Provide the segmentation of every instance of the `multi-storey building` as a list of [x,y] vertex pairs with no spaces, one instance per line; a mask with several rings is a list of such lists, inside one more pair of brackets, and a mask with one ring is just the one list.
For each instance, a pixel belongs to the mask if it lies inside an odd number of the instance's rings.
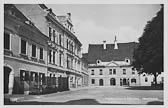
[[46,5],[42,4],[16,4],[17,9],[21,11],[27,18],[31,20],[38,29],[50,39],[46,41],[48,45],[47,54],[48,58],[47,69],[46,76],[47,74],[47,86],[49,86],[52,88],[57,88],[61,91],[63,90],[67,90],[70,88],[77,87],[77,86],[82,84],[83,78],[82,70],[81,67],[82,63],[81,56],[81,47],[82,45],[75,35],[73,29],[73,25],[71,19],[71,15],[69,12],[67,15],[61,16],[57,16],[53,13],[52,9],[49,9]]
[[88,53],[85,54],[85,58],[88,60],[89,64],[89,84],[92,86],[132,86],[147,85],[151,85],[151,81],[154,79],[149,75],[145,74],[142,75],[138,74],[138,72],[131,64],[133,60],[133,53],[135,48],[137,48],[137,43],[133,42],[127,43],[117,43],[116,36],[115,39],[114,44],[106,44],[104,40],[104,44],[90,44],[89,46]]
[[43,89],[46,85],[46,81],[45,78],[47,70],[47,43],[48,37],[41,33],[39,29],[17,9],[14,5],[6,4],[4,6],[4,93],[12,94],[13,93],[31,93],[35,92],[37,93],[43,90]]

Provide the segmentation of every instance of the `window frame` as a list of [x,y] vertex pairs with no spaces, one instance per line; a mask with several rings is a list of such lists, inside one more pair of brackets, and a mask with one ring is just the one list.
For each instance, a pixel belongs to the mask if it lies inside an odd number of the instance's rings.
[[93,68],[91,71],[91,75],[95,75],[94,70]]
[[145,78],[145,82],[148,82],[148,78],[146,76]]
[[[39,58],[40,60],[44,60],[44,48],[40,47],[39,50]],[[42,59],[41,56],[41,48],[42,50]]]
[[4,50],[9,50],[10,52],[11,48],[11,44],[12,44],[11,40],[12,34],[10,33],[4,32],[4,44],[5,42],[5,34],[9,34],[9,39],[10,37],[9,42],[9,49],[5,49],[5,44],[4,46]]
[[[116,75],[117,70],[115,69],[113,69],[113,75]],[[114,70],[115,70],[115,71],[114,72]]]
[[53,33],[52,31],[53,37],[53,42],[56,43],[55,36],[56,38],[56,32],[53,28]]
[[103,75],[103,69],[100,69],[99,71],[99,75]]
[[54,50],[53,52],[53,64],[55,64],[55,56],[56,52]]
[[[34,58],[37,58],[37,45],[33,44],[32,45],[32,55],[30,55]],[[33,54],[33,46],[35,46],[35,57]]]
[[52,61],[52,50],[49,50],[49,62],[51,65]]
[[132,75],[135,75],[135,68],[132,68]]
[[112,74],[113,69],[109,69],[109,75],[113,75]]
[[126,69],[123,69],[123,75],[126,75]]
[[52,29],[53,28],[49,27],[49,32],[48,30],[49,35],[48,33],[49,36],[49,40],[52,41]]
[[91,79],[91,84],[95,84],[95,79]]
[[[26,39],[21,38],[20,41],[20,54],[27,55],[27,50],[28,44],[27,46],[28,43]],[[25,48],[26,54],[22,53],[22,40],[26,42],[26,50]]]

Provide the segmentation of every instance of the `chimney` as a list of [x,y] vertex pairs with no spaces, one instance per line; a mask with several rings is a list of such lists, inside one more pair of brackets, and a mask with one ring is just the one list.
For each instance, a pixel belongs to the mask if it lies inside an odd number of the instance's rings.
[[67,13],[68,17],[70,18],[71,17],[71,13]]
[[106,49],[106,40],[104,40],[103,43],[103,49]]
[[117,40],[116,41],[116,37],[115,35],[114,45],[114,49],[118,49]]

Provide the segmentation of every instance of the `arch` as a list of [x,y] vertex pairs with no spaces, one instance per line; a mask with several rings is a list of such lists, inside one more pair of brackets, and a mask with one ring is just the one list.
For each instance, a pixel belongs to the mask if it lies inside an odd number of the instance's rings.
[[115,78],[111,78],[110,81],[110,85],[116,85],[116,79]]
[[103,79],[99,79],[99,86],[103,86]]
[[12,94],[13,90],[14,80],[14,73],[13,69],[10,65],[6,64],[4,66],[4,93],[7,94]]
[[132,78],[131,81],[131,83],[136,83],[136,79],[134,78]]

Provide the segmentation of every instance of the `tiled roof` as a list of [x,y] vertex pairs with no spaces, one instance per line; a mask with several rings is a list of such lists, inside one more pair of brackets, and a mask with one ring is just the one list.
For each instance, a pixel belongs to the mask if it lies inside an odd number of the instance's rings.
[[134,42],[130,42],[128,43],[118,43],[118,49],[114,49],[114,44],[106,44],[106,49],[103,49],[103,44],[89,44],[89,47],[88,54],[85,54],[85,57],[89,63],[89,64],[93,64],[96,63],[96,60],[101,60],[103,62],[110,62],[112,60],[117,61],[121,61],[125,60],[126,57],[130,59],[131,62],[133,59],[133,52],[135,48],[136,48],[138,44]]

